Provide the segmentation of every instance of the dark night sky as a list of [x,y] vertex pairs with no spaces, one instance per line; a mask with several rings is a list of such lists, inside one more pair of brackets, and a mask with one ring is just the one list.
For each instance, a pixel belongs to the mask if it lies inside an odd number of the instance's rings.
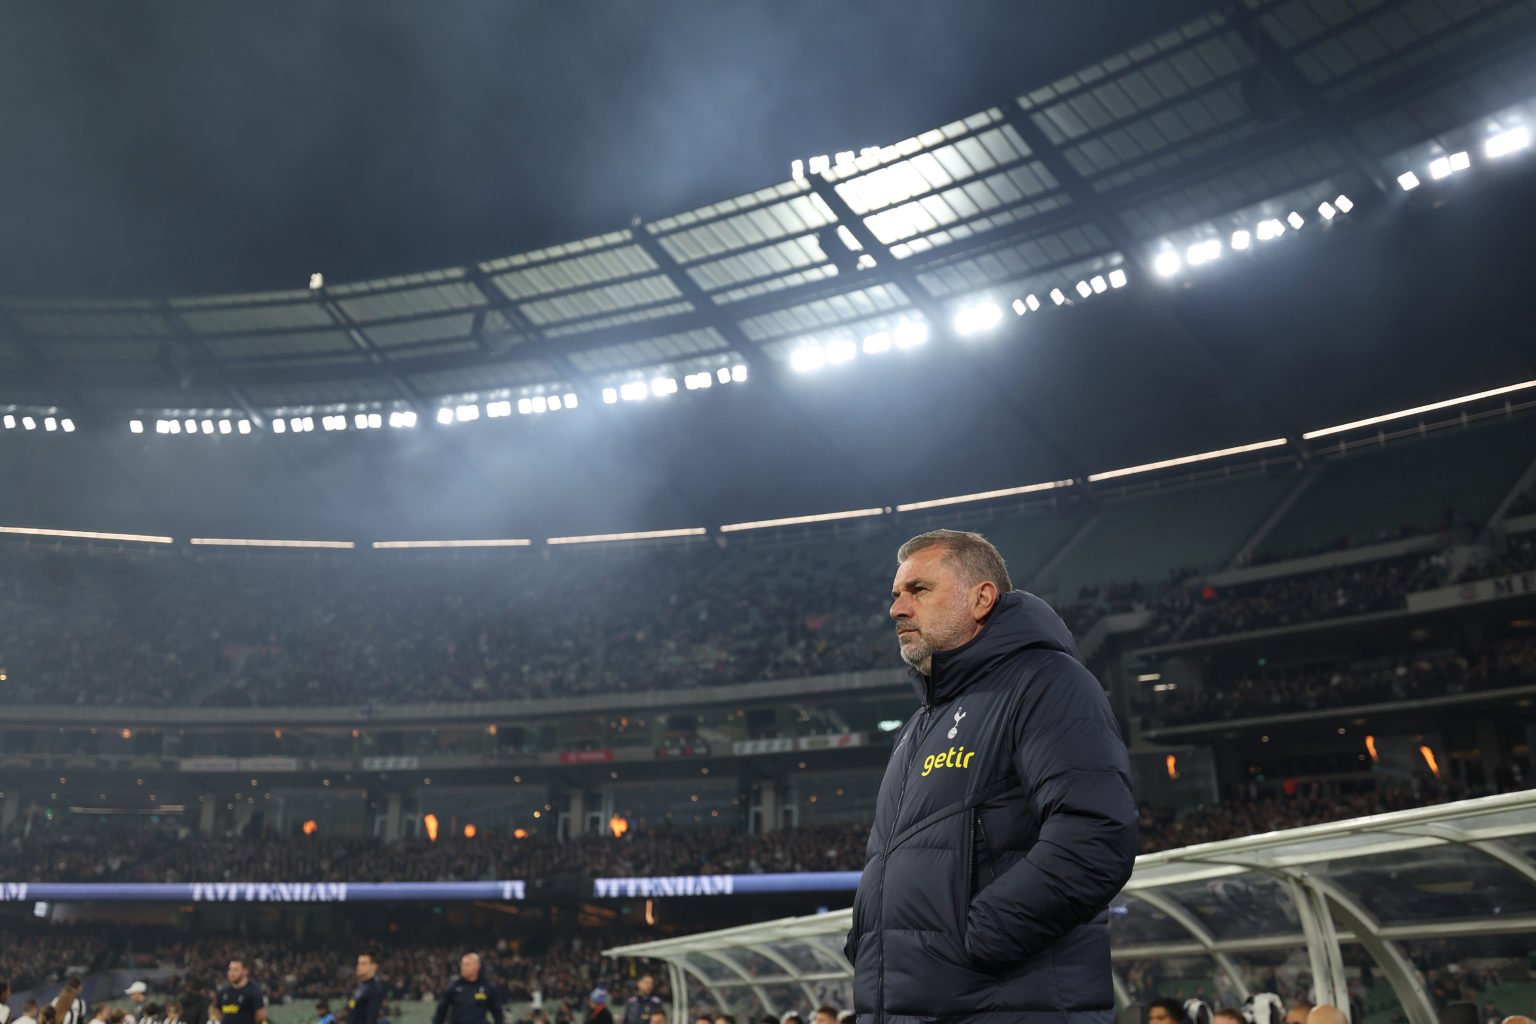
[[893,141],[986,106],[1147,36],[1209,6],[1208,0],[925,0],[262,0],[256,4],[195,0],[10,0],[0,16],[0,295],[155,295],[302,287],[315,269],[334,282],[449,265],[574,239],[724,198],[785,179],[792,158]]

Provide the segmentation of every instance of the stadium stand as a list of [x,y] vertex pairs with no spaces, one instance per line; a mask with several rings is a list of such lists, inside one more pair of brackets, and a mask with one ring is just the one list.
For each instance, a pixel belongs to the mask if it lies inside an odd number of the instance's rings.
[[1253,561],[1267,562],[1459,528],[1469,534],[1478,531],[1536,453],[1536,435],[1524,423],[1510,423],[1468,430],[1455,430],[1414,444],[1357,449],[1325,463],[1320,474],[1257,547]]

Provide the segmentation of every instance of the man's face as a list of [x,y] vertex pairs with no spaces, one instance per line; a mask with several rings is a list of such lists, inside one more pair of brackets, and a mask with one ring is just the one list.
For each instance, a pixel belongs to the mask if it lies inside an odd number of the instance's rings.
[[1153,1006],[1148,1013],[1148,1024],[1177,1024],[1173,1017],[1166,1008],[1159,1006]]
[[240,987],[245,983],[247,976],[247,970],[244,964],[240,961],[232,961],[228,964],[227,973],[227,978],[230,984],[236,987]]
[[130,995],[130,1001],[137,1005],[144,1003],[147,999],[147,994],[137,992]]
[[837,1024],[837,1019],[835,1015],[825,1013],[818,1011],[813,1018],[813,1024]]
[[371,980],[377,972],[377,964],[369,954],[358,955],[355,968],[357,977],[361,981]]
[[961,647],[980,631],[979,611],[983,617],[990,606],[982,607],[978,602],[979,589],[986,584],[966,587],[944,547],[932,547],[914,553],[899,566],[893,585],[890,616],[895,620],[902,659],[925,675],[930,675],[933,653]]
[[478,980],[481,967],[481,962],[479,956],[472,954],[467,954],[461,960],[461,975],[465,980],[473,982]]
[[654,979],[648,975],[644,975],[639,978],[637,985],[639,993],[642,997],[647,997],[651,995],[654,989]]

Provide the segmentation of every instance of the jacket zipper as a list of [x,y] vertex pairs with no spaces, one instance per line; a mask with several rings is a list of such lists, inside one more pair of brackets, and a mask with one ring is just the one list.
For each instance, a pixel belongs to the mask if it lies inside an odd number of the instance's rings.
[[900,821],[900,812],[910,771],[916,751],[925,738],[931,707],[925,703],[919,725],[908,740],[908,752],[903,768],[900,785],[890,827],[885,838],[883,848],[877,900],[882,926],[878,929],[877,988],[877,1020],[883,1021],[885,1017],[884,1002],[884,917],[883,894],[890,847]]
[[986,833],[979,808],[975,813],[975,820],[982,849],[987,851],[988,872],[992,881],[996,881],[996,875],[995,864],[990,856],[990,841]]

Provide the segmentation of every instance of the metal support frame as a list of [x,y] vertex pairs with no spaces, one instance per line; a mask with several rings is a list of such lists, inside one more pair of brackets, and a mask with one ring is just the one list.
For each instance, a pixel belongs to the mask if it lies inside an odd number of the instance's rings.
[[1308,873],[1283,871],[1278,873],[1287,883],[1297,908],[1307,947],[1316,1003],[1344,1008],[1348,1007],[1348,992],[1339,940],[1325,895]]
[[1191,934],[1232,982],[1240,998],[1245,1001],[1251,993],[1238,967],[1228,954],[1218,949],[1219,942],[1197,919],[1169,896],[1149,890],[1143,890],[1136,894],[1137,898],[1167,915]]
[[697,950],[697,955],[703,956],[724,966],[740,977],[759,999],[768,1013],[778,1016],[779,1012],[776,1004],[770,999],[766,990],[760,983],[761,979],[755,979],[738,964],[727,957],[717,952],[704,950]]
[[677,962],[669,960],[667,964],[670,991],[672,998],[671,1020],[681,1023],[687,1019],[688,1004],[687,983],[687,976]]
[[1332,913],[1353,932],[1356,938],[1376,962],[1408,1017],[1409,1024],[1436,1024],[1437,1013],[1415,968],[1394,942],[1381,936],[1379,921],[1366,909],[1331,883],[1315,877],[1309,879],[1311,885],[1323,894],[1331,905]]
[[806,982],[806,978],[785,958],[767,945],[750,947],[753,952],[772,962],[783,969],[788,977],[795,979],[794,983],[799,987],[806,997],[809,1006],[813,1008],[817,1005],[818,1001],[817,995]]

